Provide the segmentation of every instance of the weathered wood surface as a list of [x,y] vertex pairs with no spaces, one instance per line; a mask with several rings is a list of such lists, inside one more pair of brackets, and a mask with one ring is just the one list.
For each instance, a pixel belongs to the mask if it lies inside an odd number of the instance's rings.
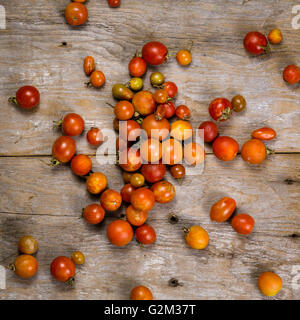
[[[7,275],[7,290],[0,292],[0,299],[126,299],[132,287],[140,283],[150,286],[156,299],[263,299],[256,286],[256,279],[260,272],[273,269],[283,278],[284,288],[276,299],[300,299],[295,272],[299,265],[300,208],[299,204],[300,180],[299,86],[288,87],[282,80],[281,73],[286,64],[296,63],[299,55],[300,32],[291,28],[293,1],[236,1],[158,0],[148,1],[124,0],[120,9],[109,9],[105,1],[88,0],[89,20],[85,26],[77,28],[67,26],[61,13],[68,2],[62,0],[0,1],[6,7],[7,30],[0,30],[0,223],[0,264],[4,265],[12,261],[17,254],[16,247],[18,238],[25,234],[32,234],[39,240],[40,248],[37,256],[40,264],[38,275],[30,280],[19,280],[12,272]],[[50,158],[52,141],[60,134],[53,128],[53,121],[70,111],[79,112],[86,121],[86,129],[96,125],[110,129],[114,111],[105,102],[112,102],[111,87],[114,82],[126,82],[128,78],[127,63],[137,48],[152,39],[161,40],[173,51],[189,45],[189,40],[194,39],[193,64],[187,68],[180,68],[173,59],[160,68],[168,78],[178,83],[179,91],[177,103],[186,103],[192,110],[192,122],[195,128],[203,121],[209,119],[207,108],[210,101],[217,96],[231,97],[239,92],[247,98],[248,106],[244,113],[236,114],[229,122],[221,124],[220,133],[235,137],[241,145],[248,138],[252,130],[265,125],[275,127],[279,138],[267,144],[279,153],[259,166],[248,166],[239,158],[231,163],[221,163],[212,155],[207,155],[204,175],[187,177],[181,186],[175,181],[176,200],[167,205],[156,205],[148,221],[157,229],[158,239],[154,246],[141,249],[134,241],[126,248],[121,249],[110,246],[105,235],[105,227],[113,218],[109,216],[101,226],[90,226],[80,219],[81,207],[99,198],[87,194],[83,181],[73,175],[66,166],[52,169],[45,164]],[[211,223],[208,212],[211,204],[223,195],[230,195],[237,200],[239,210],[253,215],[256,222],[255,233],[246,237],[237,236],[229,224]],[[78,274],[75,288],[69,289],[51,279],[49,272],[50,261],[57,255],[70,255],[74,249],[80,249],[86,254],[87,262]],[[285,47],[278,45],[278,51],[268,56],[251,57],[246,54],[242,45],[243,36],[250,30],[267,31],[276,25],[283,31]],[[24,112],[8,103],[7,99],[23,84],[34,84],[40,89],[42,99],[39,108],[32,112]],[[198,222],[207,229],[211,238],[210,246],[204,251],[196,252],[186,247],[182,235],[181,227]],[[105,72],[107,79],[105,87],[99,90],[84,87],[86,79],[82,69],[82,60],[87,55],[93,55],[100,69]],[[114,165],[100,167],[93,158],[95,168],[107,173],[110,186],[120,190],[121,173]],[[79,152],[94,154],[96,149],[90,148],[83,137],[77,140]],[[179,224],[171,225],[167,218],[170,213],[179,215]],[[175,288],[167,285],[170,278],[177,278],[183,285]]]

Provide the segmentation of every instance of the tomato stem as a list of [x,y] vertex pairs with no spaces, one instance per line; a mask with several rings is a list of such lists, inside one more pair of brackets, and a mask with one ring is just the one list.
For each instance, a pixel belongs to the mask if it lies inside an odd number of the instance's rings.
[[15,271],[15,265],[12,263],[8,265],[7,268],[8,269],[12,271]]
[[183,230],[185,234],[189,233],[190,229],[185,227],[183,227]]
[[75,281],[75,279],[76,278],[72,277],[65,282],[68,286],[72,286]]
[[231,109],[228,107],[224,109],[221,116],[218,118],[218,121],[226,120],[230,118],[231,113]]
[[54,167],[58,166],[61,162],[58,160],[54,158],[50,161],[50,165]]
[[275,150],[270,149],[266,147],[266,154],[269,155],[275,154]]
[[18,104],[17,101],[16,97],[9,97],[8,100],[10,103]]
[[106,104],[113,108],[114,108],[116,107],[111,104],[107,102],[106,103]]

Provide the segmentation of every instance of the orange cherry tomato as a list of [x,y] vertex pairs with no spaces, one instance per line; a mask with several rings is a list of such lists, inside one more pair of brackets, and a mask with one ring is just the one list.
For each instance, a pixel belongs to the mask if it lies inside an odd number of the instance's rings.
[[205,152],[203,148],[200,144],[193,142],[191,142],[184,146],[184,158],[187,163],[191,165],[195,166],[203,162],[205,156]]
[[93,71],[90,77],[90,79],[89,83],[93,86],[97,88],[102,87],[104,84],[106,79],[105,76],[103,72],[99,70],[94,70],[96,71]]
[[147,212],[151,210],[153,207],[155,203],[155,197],[153,193],[150,189],[144,187],[134,190],[131,196],[131,203],[135,209],[142,210]]
[[73,157],[76,151],[76,144],[73,138],[72,138],[68,136],[62,136],[58,138],[57,138],[53,144],[52,149],[52,154],[53,158],[62,163],[65,163],[70,161]]
[[112,189],[108,189],[102,193],[100,197],[100,201],[101,205],[105,210],[110,211],[114,211],[118,209],[121,206],[122,202],[122,197],[119,192],[116,191]]
[[88,76],[92,75],[91,74],[95,69],[95,61],[93,57],[91,56],[86,56],[84,60],[83,66],[85,74]]
[[258,286],[260,290],[264,295],[269,296],[275,296],[282,288],[282,280],[280,276],[272,272],[264,272],[259,276],[258,281]]
[[107,236],[109,240],[112,244],[120,247],[126,245],[132,240],[133,236],[133,230],[131,226],[127,221],[119,219],[112,222],[108,225],[107,230]]
[[186,120],[190,118],[191,114],[190,110],[187,106],[183,105],[181,105],[177,107],[175,112],[177,117],[182,120]]
[[182,160],[183,156],[183,152],[182,145],[178,140],[174,139],[169,139],[162,142],[162,160],[163,164],[173,165],[180,162]]
[[65,135],[70,136],[77,136],[81,134],[83,132],[84,128],[84,121],[81,116],[75,113],[68,113],[64,118],[62,122],[62,129]]
[[81,154],[74,156],[71,162],[71,168],[74,174],[81,176],[87,175],[91,170],[92,168],[92,162],[89,156],[82,154]]
[[154,99],[156,103],[161,104],[165,103],[166,101],[167,103],[168,95],[168,94],[166,90],[162,89],[157,89],[159,90],[156,90],[153,96]]
[[14,262],[13,266],[15,273],[21,278],[25,278],[23,279],[29,278],[35,275],[38,269],[38,263],[35,257],[32,256],[27,254],[22,254],[17,257]]
[[105,175],[103,173],[99,172],[94,172],[89,175],[86,181],[87,190],[91,193],[94,194],[98,194],[101,192],[106,188],[107,184],[107,179]]
[[98,204],[91,204],[87,206],[86,206],[83,211],[83,216],[85,220],[91,224],[98,224],[103,221],[103,220],[105,216],[105,212],[102,206]]
[[267,152],[266,148],[264,144],[261,140],[256,139],[252,139],[248,141],[242,146],[241,153],[243,160],[251,164],[259,164],[266,158]]
[[271,140],[275,138],[276,136],[276,131],[271,128],[265,127],[258,129],[253,131],[252,133],[252,137],[255,139],[264,140]]
[[145,211],[140,210],[135,208],[131,205],[126,208],[126,216],[127,220],[131,225],[135,226],[139,226],[143,225],[146,221],[148,217],[148,213]]
[[159,161],[161,159],[162,155],[162,145],[159,140],[153,139],[148,139],[143,142],[140,147],[140,153],[143,160],[149,163],[155,163]]
[[206,248],[209,242],[209,236],[205,229],[199,226],[193,226],[189,228],[184,230],[185,232],[185,240],[186,242],[191,248],[199,250]]
[[134,108],[132,104],[128,101],[126,100],[122,100],[117,103],[114,109],[115,116],[120,120],[127,120],[131,119],[134,114]]
[[[133,187],[130,183],[126,184],[125,184],[121,190],[121,194],[123,201],[130,203],[131,199],[131,196],[133,192],[135,189],[134,185]],[[132,175],[131,176],[132,178]]]
[[34,237],[30,236],[24,236],[18,240],[18,250],[23,253],[26,254],[33,254],[37,252],[38,248],[38,243],[36,239]]
[[74,262],[70,259],[64,256],[59,256],[53,260],[50,267],[50,271],[53,277],[57,280],[61,282],[70,283],[74,280],[75,272],[75,266]]
[[153,138],[161,140],[159,141],[163,140],[169,135],[170,127],[169,121],[165,118],[160,119],[162,120],[157,120],[155,115],[154,114],[150,114],[144,119],[142,123],[141,128],[145,130],[147,134],[148,138]]
[[224,197],[215,203],[214,203],[210,210],[210,216],[211,220],[218,222],[223,222],[229,219],[235,210],[236,208],[236,203],[234,199],[228,197]]
[[147,287],[143,286],[136,286],[131,292],[130,296],[130,300],[153,300],[153,296],[151,292]]
[[282,40],[282,34],[280,30],[276,28],[272,30],[271,30],[268,35],[268,39],[270,43],[275,44],[279,44]]
[[73,26],[78,26],[83,24],[87,21],[88,15],[88,11],[86,7],[86,6],[81,3],[80,3],[73,2],[68,5],[67,6],[65,10],[65,16],[67,23]]
[[213,151],[216,156],[219,160],[225,161],[229,161],[233,160],[236,156],[239,150],[239,146],[237,142],[233,138],[226,136],[221,136],[216,139],[215,140],[213,144]]
[[176,139],[181,141],[189,139],[193,134],[192,126],[188,121],[182,120],[175,120],[171,125],[171,130],[170,135]]
[[136,111],[140,114],[144,116],[148,115],[154,112],[156,105],[153,95],[150,91],[138,91],[133,97],[132,102]]
[[134,77],[142,77],[145,73],[147,69],[147,65],[145,61],[145,60],[140,57],[135,57],[131,59],[129,63],[128,68],[130,75]]
[[156,233],[153,227],[150,226],[146,224],[144,224],[136,229],[135,232],[136,240],[140,243],[145,245],[152,244],[155,242],[156,238]]
[[145,181],[145,179],[143,175],[139,173],[135,173],[131,176],[130,183],[130,184],[136,188],[142,187],[144,185]]
[[152,185],[151,189],[155,197],[155,200],[160,203],[167,203],[172,201],[175,196],[175,188],[170,182],[166,181],[160,181]]
[[142,160],[140,155],[140,151],[132,147],[132,148],[125,150],[120,151],[119,156],[119,163],[121,167],[124,171],[131,172],[137,171],[142,165]]
[[75,264],[80,265],[84,264],[85,260],[85,258],[84,254],[80,251],[74,251],[71,256],[72,260]]
[[235,231],[240,234],[246,235],[251,233],[255,223],[254,219],[249,215],[247,214],[238,214],[232,218],[232,226]]
[[300,81],[300,69],[295,65],[289,65],[284,69],[283,74],[283,79],[290,84],[294,84]]
[[91,128],[87,133],[87,140],[91,145],[95,146],[99,146],[103,141],[103,135],[100,129],[96,128]]
[[121,2],[121,0],[107,0],[108,3],[110,7],[115,8],[119,6]]
[[192,60],[192,55],[190,51],[186,50],[179,50],[176,55],[176,59],[179,64],[183,66],[186,66],[190,64]]

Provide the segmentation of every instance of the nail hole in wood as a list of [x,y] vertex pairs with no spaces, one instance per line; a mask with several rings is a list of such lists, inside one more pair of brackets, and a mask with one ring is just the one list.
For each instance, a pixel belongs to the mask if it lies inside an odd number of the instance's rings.
[[177,216],[174,214],[170,214],[168,218],[169,223],[174,224],[176,224],[177,223],[179,219],[178,216]]
[[168,285],[171,287],[176,287],[184,285],[178,281],[179,280],[175,278],[171,278],[168,282]]

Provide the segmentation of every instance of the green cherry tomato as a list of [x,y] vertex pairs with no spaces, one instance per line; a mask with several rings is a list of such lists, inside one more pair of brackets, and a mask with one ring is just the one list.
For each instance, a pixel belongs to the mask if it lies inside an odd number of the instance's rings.
[[140,91],[143,87],[143,80],[141,78],[135,77],[131,79],[129,83],[129,87],[134,91]]
[[159,86],[163,84],[165,79],[164,75],[160,72],[155,72],[150,75],[150,81],[153,86]]

